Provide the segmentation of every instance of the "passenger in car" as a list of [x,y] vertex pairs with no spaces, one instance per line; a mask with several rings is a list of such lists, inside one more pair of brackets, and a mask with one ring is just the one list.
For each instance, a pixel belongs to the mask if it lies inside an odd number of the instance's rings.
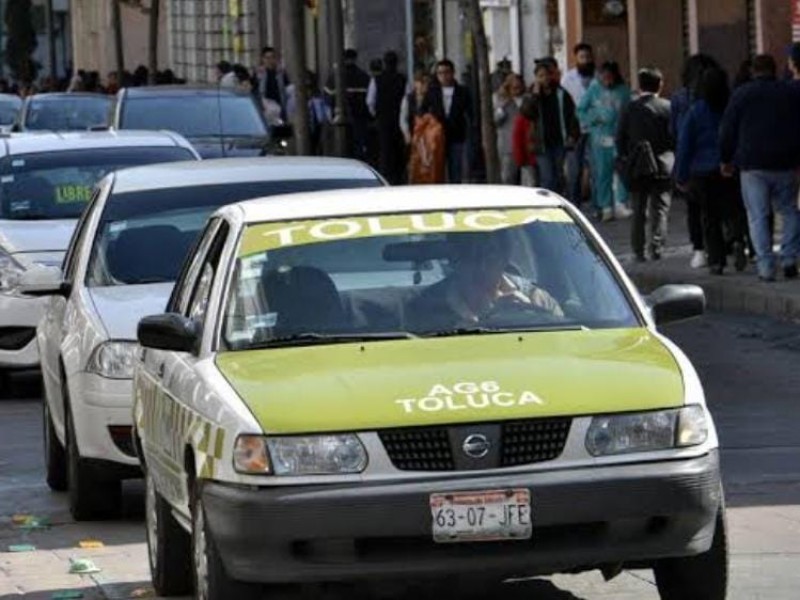
[[417,332],[431,332],[478,325],[488,317],[508,306],[528,307],[553,317],[563,317],[564,313],[558,302],[550,293],[523,277],[510,273],[511,240],[505,231],[492,234],[458,234],[451,237],[450,243],[453,247],[452,272],[445,279],[431,286],[410,302],[406,312],[409,330]]

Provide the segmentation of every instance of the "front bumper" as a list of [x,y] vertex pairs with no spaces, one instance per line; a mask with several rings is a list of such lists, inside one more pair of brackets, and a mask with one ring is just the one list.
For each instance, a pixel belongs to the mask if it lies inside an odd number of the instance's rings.
[[[490,571],[504,577],[522,577],[593,568],[604,564],[649,561],[657,558],[694,555],[709,550],[722,494],[717,450],[699,458],[617,466],[607,466],[548,472],[462,476],[415,482],[260,488],[206,482],[202,489],[204,507],[213,538],[230,575],[244,581],[271,583],[313,582]],[[534,529],[531,541],[441,545],[432,542],[429,497],[431,493],[522,488],[530,489]]]
[[[35,331],[44,313],[46,299],[40,298],[33,298],[4,293],[0,293],[0,368],[19,369],[35,368],[39,366],[39,357]],[[29,341],[21,345],[16,343],[18,330],[30,329],[30,336],[22,336]],[[11,345],[5,345],[2,340],[8,339]],[[5,333],[11,331],[15,333],[6,337]]]

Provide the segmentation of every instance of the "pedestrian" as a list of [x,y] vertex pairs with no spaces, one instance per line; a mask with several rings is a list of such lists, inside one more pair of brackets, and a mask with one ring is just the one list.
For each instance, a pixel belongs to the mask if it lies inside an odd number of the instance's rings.
[[218,85],[222,88],[236,88],[237,84],[237,78],[231,63],[225,60],[221,60],[217,65],[217,77]]
[[513,151],[513,129],[522,104],[525,92],[525,82],[519,74],[511,73],[507,77],[504,83],[493,97],[495,122],[497,130],[497,142],[501,165],[501,179],[504,184],[515,185],[519,183],[519,168],[514,158]]
[[240,91],[252,94],[254,88],[251,74],[247,68],[240,64],[235,64],[232,68],[232,72],[234,76],[234,88]]
[[736,90],[723,116],[720,133],[721,171],[724,176],[732,177],[737,167],[741,172],[742,192],[747,213],[750,235],[756,251],[759,278],[764,281],[775,281],[778,264],[772,248],[773,241],[769,229],[769,206],[782,216],[782,238],[780,256],[780,264],[787,279],[795,279],[798,275],[797,259],[800,252],[800,216],[797,205],[800,158],[800,94],[798,87],[789,82],[778,81],[776,60],[770,55],[758,55],[753,60],[753,81]]
[[372,115],[376,118],[379,152],[379,170],[391,185],[397,185],[402,182],[405,165],[405,147],[403,133],[400,127],[400,109],[405,93],[407,82],[405,76],[398,72],[399,56],[395,51],[387,51],[382,61],[383,71],[371,80],[367,95],[367,104]]
[[497,63],[495,71],[492,72],[490,78],[492,90],[495,94],[506,83],[508,76],[513,73],[513,69],[511,61],[507,58],[504,58]]
[[324,146],[323,139],[327,126],[331,120],[330,109],[318,85],[316,74],[311,71],[307,71],[305,84],[307,90],[309,110],[309,133],[311,141],[311,154],[317,156],[322,155]]
[[622,114],[616,140],[617,151],[625,166],[633,215],[631,231],[632,249],[638,262],[646,261],[645,249],[647,220],[649,214],[650,226],[649,254],[653,260],[660,260],[666,239],[671,198],[671,178],[674,165],[674,144],[670,129],[670,103],[661,97],[664,81],[662,72],[655,68],[644,68],[638,72],[639,96],[628,105]]
[[576,116],[575,105],[570,95],[560,84],[560,73],[556,62],[547,59],[537,62],[534,73],[534,81],[531,92],[533,101],[537,104],[537,112],[539,116],[538,128],[537,163],[540,186],[560,194],[564,187],[564,166],[567,147],[572,147],[579,134],[579,126]]
[[[370,76],[358,66],[358,52],[352,48],[344,50],[344,71],[346,106],[351,125],[350,146],[349,155],[362,161],[367,159],[367,149],[370,115],[366,100],[368,90],[370,82]],[[331,107],[335,107],[335,75],[331,72],[325,87],[325,91]]]
[[578,106],[578,114],[582,126],[589,132],[591,152],[592,190],[593,203],[601,221],[629,218],[632,214],[627,205],[627,192],[620,181],[615,188],[616,134],[621,114],[631,98],[631,93],[622,76],[618,64],[614,62],[606,62],[599,68],[599,78],[592,83]]
[[399,126],[407,145],[411,145],[415,119],[419,116],[430,86],[431,78],[427,71],[420,69],[415,72],[412,91],[404,97],[400,107]]
[[[567,71],[562,80],[562,85],[571,96],[575,106],[579,105],[583,97],[596,76],[596,66],[594,57],[593,48],[590,44],[583,42],[576,45],[573,50],[573,54],[575,61],[575,67]],[[578,205],[583,202],[585,195],[584,191],[588,186],[584,185],[588,168],[588,155],[587,151],[589,138],[587,130],[581,126],[580,135],[573,148],[567,155],[567,172],[568,192],[573,203]]]
[[443,59],[436,64],[436,85],[431,85],[422,108],[422,113],[430,113],[443,125],[445,134],[445,150],[448,179],[450,183],[461,183],[463,178],[466,144],[472,116],[472,104],[468,89],[457,82],[455,78],[455,65],[448,59]]
[[280,57],[277,51],[272,46],[267,46],[262,49],[260,66],[256,69],[255,78],[258,84],[258,95],[266,113],[275,113],[284,123],[288,118],[288,111],[290,79],[280,64]]
[[530,97],[525,97],[514,122],[512,136],[512,150],[515,162],[520,172],[520,185],[527,187],[538,187],[537,160],[538,149],[540,144],[538,133],[540,118],[538,110],[538,104]]
[[795,42],[790,47],[787,65],[792,81],[800,81],[800,42]]
[[709,269],[712,274],[721,275],[726,267],[728,239],[732,242],[736,271],[742,271],[746,266],[744,231],[744,221],[737,205],[740,200],[740,191],[737,180],[731,177],[723,177],[719,168],[721,161],[719,145],[720,124],[730,96],[727,74],[722,68],[708,68],[702,73],[696,92],[696,99],[682,122],[676,159],[675,177],[678,188],[690,192],[700,208],[705,247],[707,251]]
[[[681,125],[694,100],[695,91],[704,71],[710,68],[721,68],[715,59],[705,54],[694,54],[685,61],[681,75],[681,87],[671,95],[671,132],[676,141],[676,145],[680,144]],[[705,268],[707,264],[701,210],[699,202],[694,199],[691,192],[693,187],[689,186],[681,190],[676,187],[675,196],[683,198],[686,202],[687,210],[687,227],[693,250],[690,265],[693,269]]]

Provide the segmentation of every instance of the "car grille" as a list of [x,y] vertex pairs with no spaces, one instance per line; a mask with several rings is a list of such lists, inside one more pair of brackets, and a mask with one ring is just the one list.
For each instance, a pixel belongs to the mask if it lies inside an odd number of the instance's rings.
[[[500,446],[495,458],[490,457],[487,461],[475,461],[473,467],[469,465],[465,468],[504,468],[538,463],[556,459],[563,453],[572,423],[572,418],[548,418],[502,423],[497,427],[498,434],[488,436],[490,444]],[[469,427],[425,427],[379,431],[378,435],[392,463],[397,469],[405,471],[453,471],[464,466],[464,458],[456,459],[457,454],[462,452],[463,436],[461,432],[470,431]]]
[[0,328],[0,350],[13,351],[20,350],[29,344],[34,338],[36,333],[36,329],[32,327],[6,327]]

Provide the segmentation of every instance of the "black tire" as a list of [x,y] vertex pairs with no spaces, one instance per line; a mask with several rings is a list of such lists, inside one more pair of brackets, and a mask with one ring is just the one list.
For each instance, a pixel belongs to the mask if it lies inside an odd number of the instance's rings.
[[727,596],[729,562],[727,529],[724,504],[719,511],[716,521],[715,533],[710,549],[705,553],[691,557],[659,560],[654,567],[654,573],[661,600],[724,600]]
[[53,424],[48,402],[45,397],[43,400],[43,430],[45,459],[46,475],[46,481],[51,490],[58,492],[65,492],[68,488],[67,463],[66,452],[61,442],[58,438]]
[[264,591],[260,585],[236,581],[228,576],[210,532],[206,520],[200,492],[196,490],[193,496],[192,570],[193,574],[195,597],[201,600],[225,600],[234,598],[238,600],[256,600],[261,598]]
[[121,512],[121,480],[110,477],[104,477],[94,469],[80,456],[73,424],[68,402],[65,408],[65,419],[67,438],[67,467],[69,488],[68,492],[70,512],[73,518],[78,521],[113,519],[119,516]]
[[175,519],[170,506],[157,491],[152,476],[145,471],[146,489],[146,526],[149,562],[154,589],[159,596],[182,596],[190,593],[192,588],[192,550],[191,537]]

